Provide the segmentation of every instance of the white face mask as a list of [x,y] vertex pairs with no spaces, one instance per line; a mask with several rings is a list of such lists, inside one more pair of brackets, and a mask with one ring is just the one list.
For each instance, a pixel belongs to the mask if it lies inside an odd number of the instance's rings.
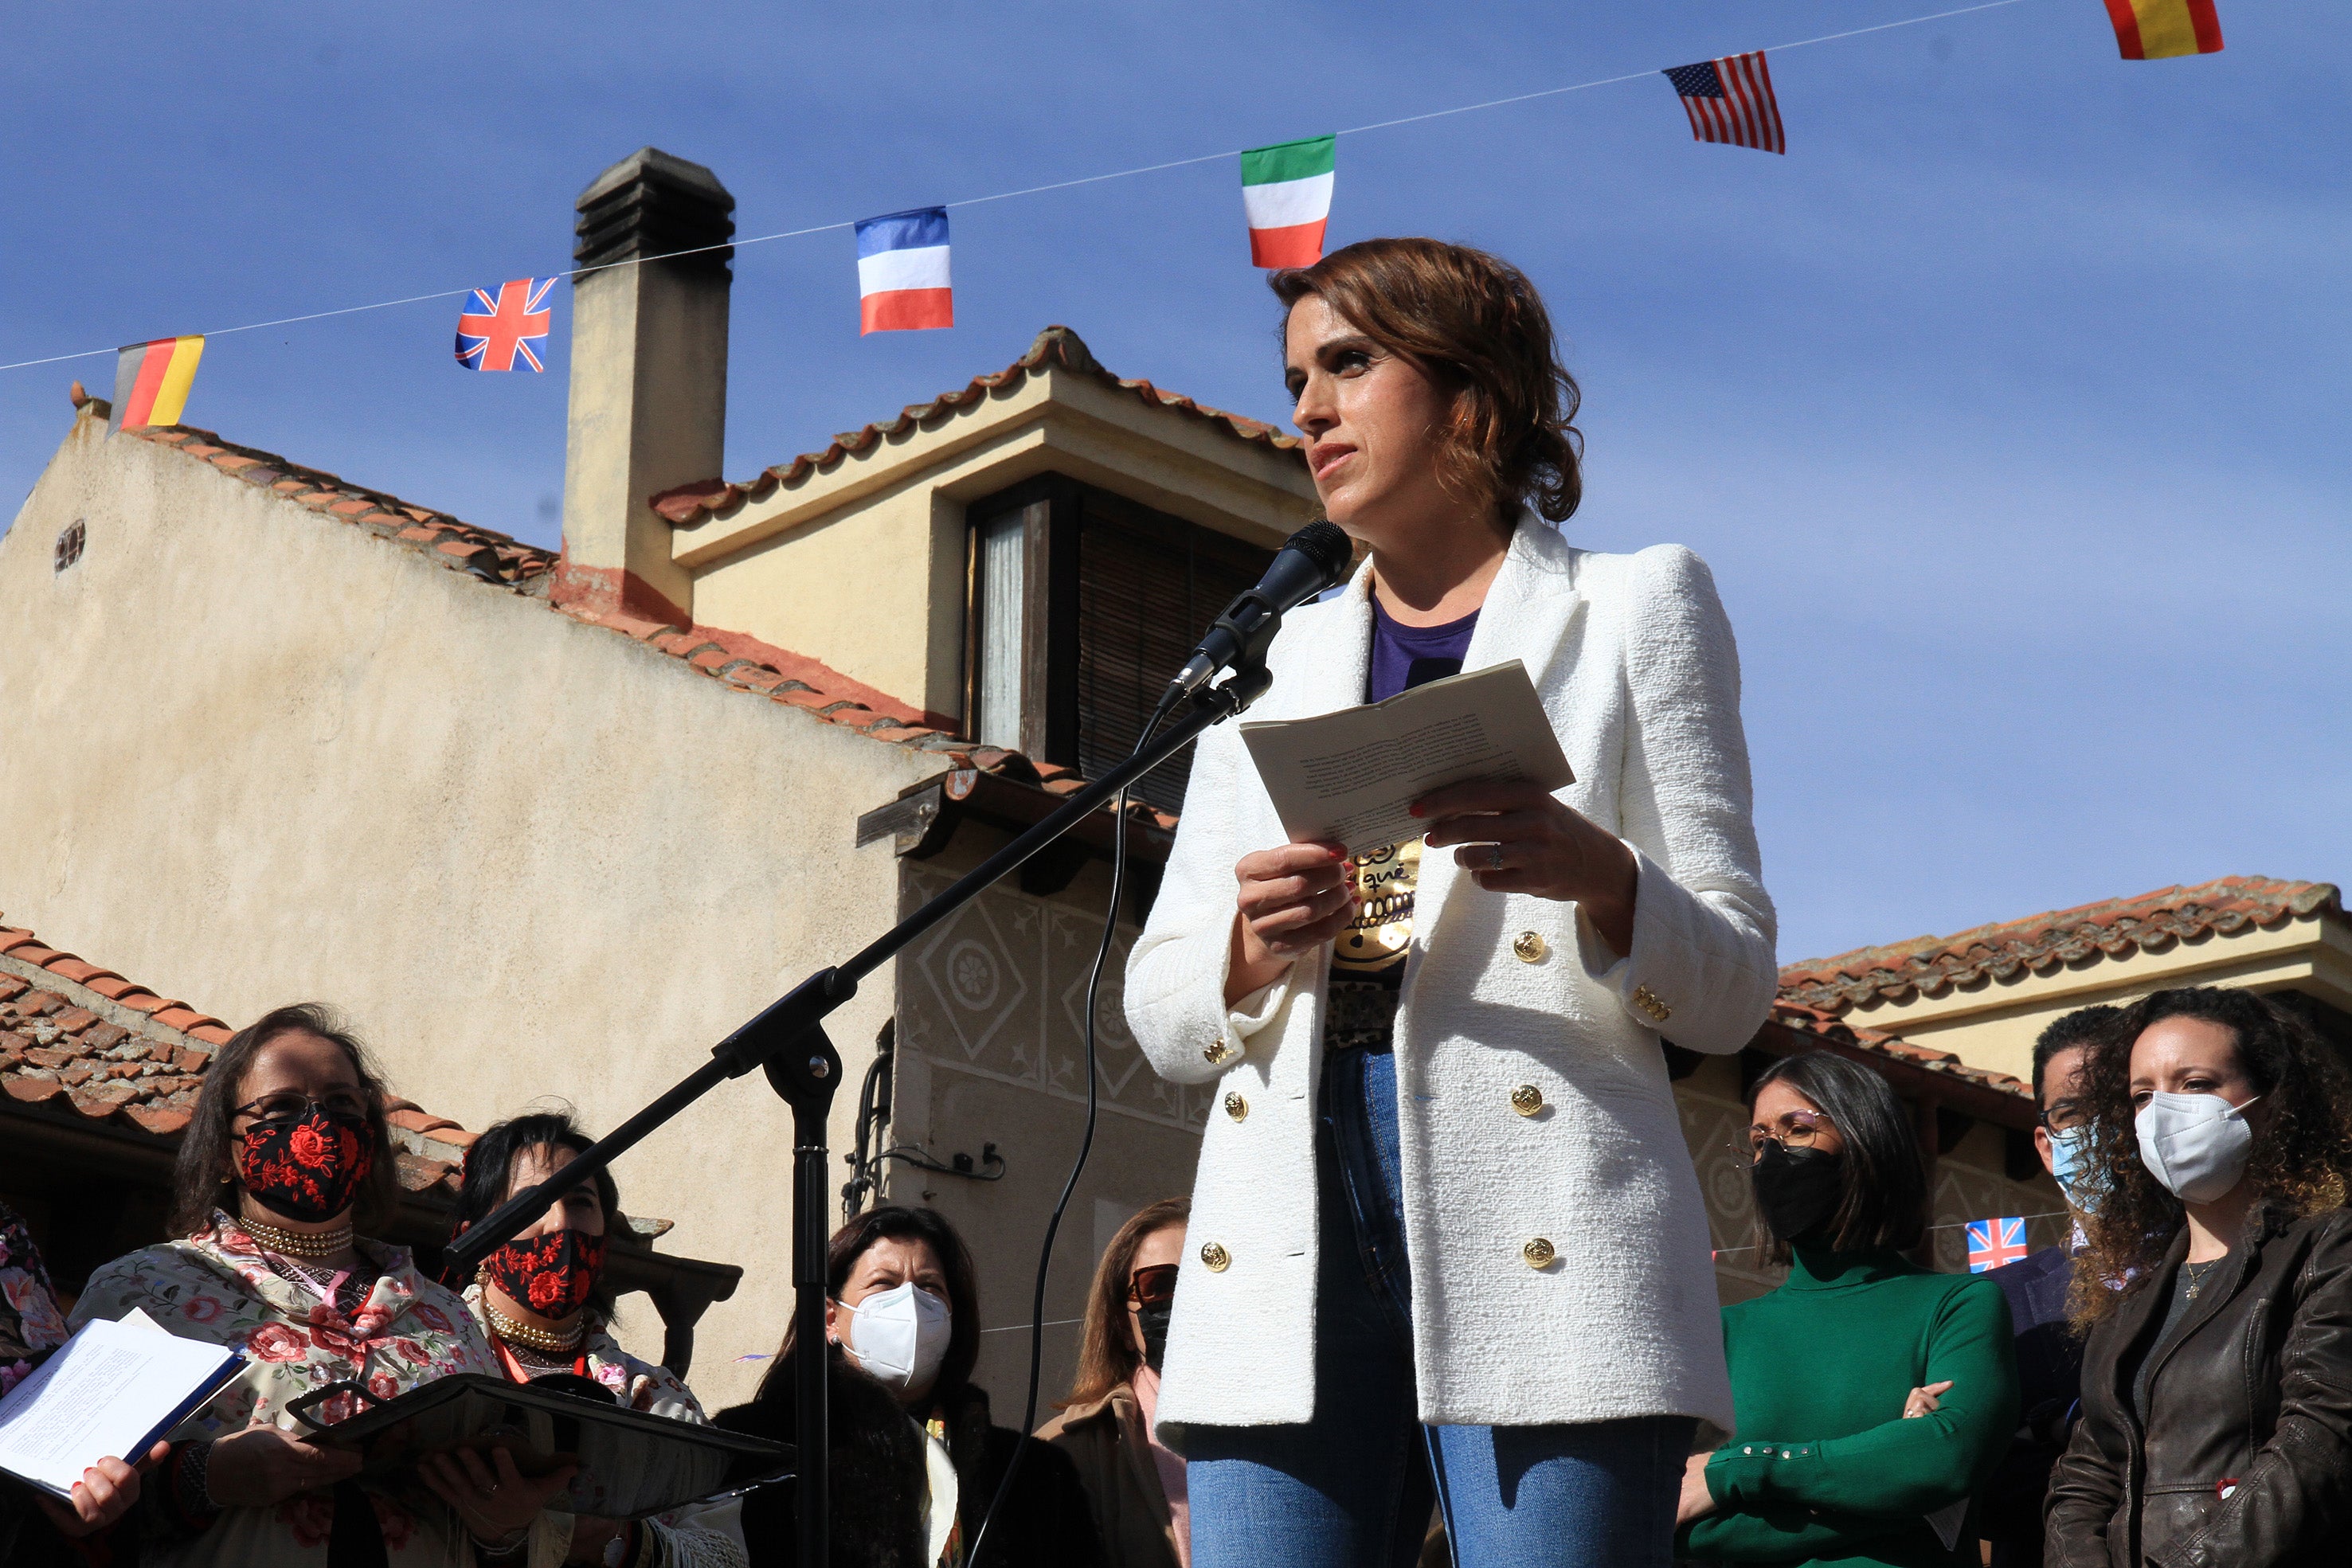
[[948,1348],[951,1331],[951,1311],[946,1302],[909,1282],[870,1295],[856,1305],[841,1307],[854,1317],[844,1343],[861,1367],[895,1394],[927,1392],[936,1377]]
[[2248,1162],[2254,1133],[2243,1116],[2244,1106],[2235,1106],[2217,1094],[2156,1092],[2136,1115],[2135,1124],[2142,1162],[2158,1181],[2184,1202],[2201,1203],[2223,1197],[2238,1184]]

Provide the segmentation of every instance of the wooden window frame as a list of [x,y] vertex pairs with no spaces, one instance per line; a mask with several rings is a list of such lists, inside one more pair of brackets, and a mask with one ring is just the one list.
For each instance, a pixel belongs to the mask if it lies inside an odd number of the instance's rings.
[[963,728],[976,738],[980,721],[983,606],[978,541],[981,526],[1016,510],[1024,513],[1022,612],[1025,629],[1044,625],[1045,636],[1024,638],[1022,665],[1018,749],[1035,762],[1074,763],[1077,746],[1076,619],[1077,548],[1085,496],[1077,481],[1046,473],[976,501],[967,508],[966,549],[967,565]]
[[[1110,490],[1049,472],[976,500],[966,508],[966,580],[963,703],[964,732],[978,737],[982,698],[984,598],[980,540],[982,527],[1016,510],[1024,513],[1022,612],[1025,628],[1045,627],[1045,634],[1024,639],[1018,749],[1034,761],[1075,768],[1080,762],[1080,541],[1089,516],[1110,527],[1127,528],[1182,553],[1194,568],[1203,557],[1231,550],[1235,569],[1255,580],[1270,549],[1144,505]],[[1222,605],[1197,604],[1202,631]],[[1199,598],[1189,583],[1187,598]]]

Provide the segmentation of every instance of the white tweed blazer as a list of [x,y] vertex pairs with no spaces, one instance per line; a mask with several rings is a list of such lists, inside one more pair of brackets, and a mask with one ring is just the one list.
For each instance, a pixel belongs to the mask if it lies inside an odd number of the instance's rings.
[[[1580,551],[1524,513],[1479,617],[1464,669],[1523,661],[1578,779],[1559,798],[1633,848],[1640,868],[1632,953],[1613,956],[1573,904],[1483,890],[1443,852],[1425,857],[1394,1033],[1419,1414],[1424,1423],[1528,1425],[1685,1414],[1728,1433],[1733,1420],[1706,1215],[1658,1040],[1716,1054],[1738,1051],[1764,1019],[1775,989],[1775,914],[1760,881],[1734,640],[1706,564],[1685,548],[1661,545],[1629,556]],[[1232,1013],[1223,999],[1239,857],[1286,839],[1233,724],[1202,737],[1163,887],[1126,969],[1126,1013],[1151,1063],[1168,1080],[1218,1086],[1202,1146],[1159,1408],[1161,1433],[1181,1446],[1186,1426],[1301,1423],[1312,1417],[1318,1232],[1314,1124],[1328,947]],[[1291,612],[1269,655],[1274,682],[1251,718],[1304,717],[1361,701],[1371,627],[1367,570],[1338,596]],[[1532,1116],[1514,1107],[1522,1085],[1542,1096]]]

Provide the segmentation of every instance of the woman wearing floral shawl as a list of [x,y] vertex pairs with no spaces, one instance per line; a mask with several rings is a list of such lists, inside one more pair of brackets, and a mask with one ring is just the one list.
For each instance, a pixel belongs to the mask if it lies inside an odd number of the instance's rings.
[[[519,1235],[487,1256],[464,1296],[508,1376],[517,1382],[587,1378],[625,1408],[701,1426],[709,1423],[696,1397],[672,1371],[627,1354],[606,1331],[614,1314],[613,1293],[602,1276],[608,1234],[623,1221],[616,1186],[608,1170],[601,1170],[561,1197]],[[641,1521],[547,1511],[533,1527],[530,1568],[569,1563],[648,1568],[744,1568],[748,1562],[738,1500],[683,1507]],[[563,1113],[545,1112],[500,1122],[485,1131],[467,1151],[455,1233],[483,1220],[515,1195],[542,1181],[592,1141]]]
[[[355,1235],[389,1218],[397,1197],[383,1090],[362,1047],[323,1008],[281,1007],[234,1037],[216,1055],[178,1157],[173,1230],[188,1239],[143,1249],[98,1270],[76,1306],[73,1322],[119,1318],[138,1308],[173,1334],[241,1347],[248,1365],[219,1397],[170,1435],[171,1455],[147,1486],[142,1563],[160,1568],[322,1568],[331,1562],[383,1563],[386,1568],[455,1568],[525,1563],[531,1524],[572,1471],[525,1479],[502,1450],[486,1481],[452,1499],[438,1484],[360,1482],[358,1457],[305,1445],[288,1406],[326,1385],[354,1380],[384,1399],[450,1373],[499,1374],[500,1364],[460,1300],[415,1270],[408,1250]],[[357,1413],[346,1394],[328,1400],[316,1414],[330,1422]]]

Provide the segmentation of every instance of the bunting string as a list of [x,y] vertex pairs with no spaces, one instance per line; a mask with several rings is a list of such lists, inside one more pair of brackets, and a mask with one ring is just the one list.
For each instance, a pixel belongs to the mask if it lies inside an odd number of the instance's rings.
[[[1970,1225],[1987,1223],[1981,1220],[1965,1220],[1931,1225],[1925,1228],[1930,1233],[1957,1228],[1964,1229]],[[1713,1256],[1717,1259],[1729,1254],[1757,1249],[1757,1244],[1751,1243],[1738,1246],[1713,1249]],[[2072,1210],[2059,1210],[2012,1218],[2027,1221],[2067,1217]]]
[[[1505,107],[1656,77],[1656,68],[1590,80],[1346,128],[1333,135],[1352,136]],[[1140,176],[1240,157],[1237,150],[1209,153],[1024,187],[940,204],[946,208],[968,207]],[[856,220],[844,220],[775,232],[547,275],[574,281],[589,273],[856,228]],[[469,296],[473,287],[450,288],[212,329],[201,336],[213,338]],[[2024,4],[2029,0],[1983,0],[1975,4],[1773,46],[1768,52],[1776,53]],[[0,372],[119,353],[119,347],[109,347],[0,363]]]

